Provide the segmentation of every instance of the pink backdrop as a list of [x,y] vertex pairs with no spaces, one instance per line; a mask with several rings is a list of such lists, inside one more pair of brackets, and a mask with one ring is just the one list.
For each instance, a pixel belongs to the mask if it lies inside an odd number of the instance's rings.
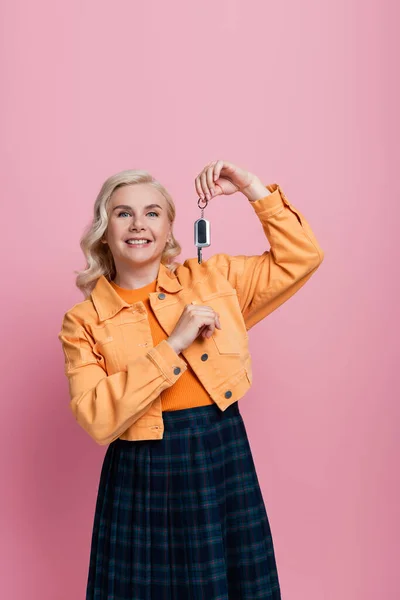
[[[396,597],[399,548],[398,390],[398,253],[399,181],[393,177],[399,154],[396,25],[399,9],[376,0],[297,1],[205,0],[201,3],[73,0],[68,3],[15,1],[2,4],[1,101],[2,226],[3,280],[2,292],[1,545],[1,597],[14,600],[76,600],[84,597],[97,486],[105,448],[95,444],[72,419],[58,333],[64,311],[84,298],[74,285],[74,270],[85,266],[78,240],[92,213],[95,197],[106,176],[125,168],[146,168],[164,183],[176,200],[178,214],[175,231],[184,249],[179,261],[194,255],[193,222],[199,216],[193,179],[208,161],[223,158],[248,169],[267,183],[279,182],[291,202],[306,215],[326,255],[320,269],[297,295],[249,332],[254,368],[254,386],[240,402],[271,524],[284,600],[372,600]],[[261,228],[244,195],[217,198],[205,213],[212,223],[212,246],[202,253],[262,253],[267,246]]]

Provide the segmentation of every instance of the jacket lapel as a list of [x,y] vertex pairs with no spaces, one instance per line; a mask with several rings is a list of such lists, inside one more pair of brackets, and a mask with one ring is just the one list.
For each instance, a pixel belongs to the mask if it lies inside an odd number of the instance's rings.
[[[97,281],[95,286],[90,296],[94,305],[100,321],[111,318],[117,314],[123,308],[131,305],[121,298],[104,275],[101,275]],[[156,290],[156,294],[164,290],[169,293],[174,293],[179,291],[184,288],[180,283],[175,273],[173,273],[162,263],[160,263],[157,279]]]

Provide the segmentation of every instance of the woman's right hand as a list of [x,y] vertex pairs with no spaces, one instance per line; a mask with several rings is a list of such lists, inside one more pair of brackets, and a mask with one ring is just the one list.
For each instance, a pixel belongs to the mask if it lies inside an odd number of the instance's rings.
[[209,338],[213,333],[216,327],[221,329],[219,314],[214,311],[210,306],[195,304],[187,304],[167,341],[178,354],[189,346],[200,334],[205,338]]

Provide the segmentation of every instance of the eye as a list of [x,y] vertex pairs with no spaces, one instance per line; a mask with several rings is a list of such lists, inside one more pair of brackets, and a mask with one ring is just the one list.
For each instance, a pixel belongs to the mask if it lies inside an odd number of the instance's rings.
[[[126,211],[122,211],[118,213],[118,217],[122,214],[130,214]],[[159,216],[159,213],[158,213],[154,211],[151,211],[146,214],[156,214],[154,215]]]

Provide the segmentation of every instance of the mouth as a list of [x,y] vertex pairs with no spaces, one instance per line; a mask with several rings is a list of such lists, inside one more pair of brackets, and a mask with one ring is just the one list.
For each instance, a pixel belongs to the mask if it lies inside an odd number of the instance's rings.
[[139,248],[149,246],[152,242],[152,240],[146,239],[146,241],[145,242],[139,241],[141,242],[135,242],[132,238],[132,242],[131,244],[129,240],[125,240],[126,245],[127,245],[132,248]]

